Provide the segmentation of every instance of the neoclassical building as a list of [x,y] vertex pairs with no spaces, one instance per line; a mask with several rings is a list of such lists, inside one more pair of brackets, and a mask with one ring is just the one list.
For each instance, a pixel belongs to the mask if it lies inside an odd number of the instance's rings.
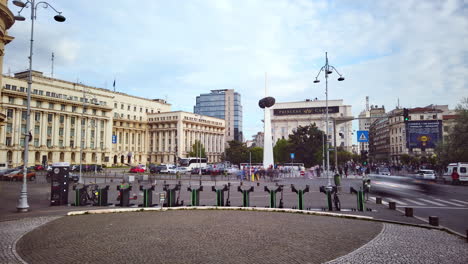
[[[5,45],[12,41],[14,38],[8,35],[7,31],[15,22],[13,13],[8,9],[7,4],[7,0],[0,0],[0,73],[4,72],[3,71],[3,63],[4,51]],[[4,126],[5,116],[1,108],[0,108],[0,126]],[[0,74],[0,84],[2,77]]]
[[[174,151],[175,138],[168,141],[169,137],[162,137],[161,145],[155,153],[152,146],[154,131],[165,130],[167,125],[172,126],[169,116],[176,116],[184,121],[191,113],[171,112],[171,106],[163,100],[143,98],[102,88],[98,88],[48,77],[37,71],[33,71],[32,77],[30,126],[32,137],[29,154],[29,166],[36,164],[60,162],[80,163],[80,156],[82,164],[132,164],[152,162],[167,162],[175,156],[184,157],[186,148],[181,146],[177,154]],[[0,106],[5,117],[5,124],[0,129],[0,162],[4,162],[11,166],[18,166],[23,162],[24,139],[26,132],[27,82],[28,72],[20,72],[10,76],[2,76]],[[224,133],[224,122],[215,118],[201,116],[200,124],[194,121],[190,129],[200,128],[199,137],[205,138],[214,131]],[[189,122],[185,121],[181,125],[180,135],[189,130]],[[224,152],[224,148],[212,152],[213,160]],[[206,140],[204,148],[209,149],[217,142]],[[180,140],[185,144],[185,139]]]
[[[322,100],[308,100],[293,102],[277,102],[274,106],[270,108],[271,114],[272,137],[274,145],[280,139],[288,139],[289,135],[298,127],[314,124],[322,131],[326,131],[326,101]],[[348,151],[352,151],[352,134],[353,136],[352,122],[353,118],[351,105],[347,105],[343,104],[343,100],[328,100],[329,126],[329,142],[333,144],[336,139],[336,145],[343,148]],[[335,123],[335,131],[333,129]]]
[[188,157],[193,145],[196,140],[200,141],[204,148],[209,163],[220,162],[225,148],[225,130],[226,124],[224,119],[200,115],[192,113],[180,111],[174,112],[148,114],[148,129],[150,138],[149,145],[149,154],[151,162],[156,163],[174,163],[177,157]]

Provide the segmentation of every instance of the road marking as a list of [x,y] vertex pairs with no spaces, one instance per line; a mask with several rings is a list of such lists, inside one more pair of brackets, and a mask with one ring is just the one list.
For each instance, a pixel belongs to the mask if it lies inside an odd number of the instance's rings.
[[388,200],[392,201],[390,202],[394,202],[398,205],[396,206],[401,205],[409,205],[407,203],[399,201],[399,200],[391,198],[388,198]]
[[413,199],[407,198],[402,198],[405,200],[410,201],[408,202],[413,203],[420,206],[425,206],[426,204],[419,202],[418,202]]
[[456,202],[461,203],[468,205],[468,202],[455,199],[451,199],[451,200]]
[[446,205],[436,202],[432,201],[422,198],[416,198],[418,199],[428,203],[440,206],[444,206]]
[[447,201],[441,199],[433,198],[433,199],[441,202],[446,203],[457,206],[461,207],[465,207],[464,206],[463,204],[458,204],[453,202]]

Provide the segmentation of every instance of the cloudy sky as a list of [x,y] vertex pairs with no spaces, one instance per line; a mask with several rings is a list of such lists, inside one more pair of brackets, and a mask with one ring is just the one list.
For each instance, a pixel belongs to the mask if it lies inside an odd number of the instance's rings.
[[[319,69],[325,62],[325,52],[328,51],[330,64],[336,67],[347,79],[343,82],[337,82],[334,77],[329,84],[329,99],[342,99],[351,106],[356,117],[365,106],[365,95],[370,96],[371,104],[393,109],[399,100],[402,107],[425,106],[431,104],[448,104],[452,109],[468,92],[468,0],[265,0],[187,0],[167,1],[91,0],[67,1],[49,0],[67,19],[65,23],[55,23],[53,10],[39,7],[35,28],[34,57],[33,68],[51,75],[51,52],[55,53],[54,77],[71,81],[78,81],[88,85],[111,89],[115,77],[117,90],[142,97],[167,99],[173,110],[193,111],[196,96],[214,89],[234,89],[241,93],[244,110],[244,135],[248,139],[262,128],[262,112],[256,104],[264,94],[264,76],[267,71],[269,91],[279,102],[298,101],[308,98],[325,99],[325,82],[316,85],[313,81]],[[16,38],[5,49],[4,73],[26,70],[28,66],[30,24],[28,17],[26,22],[16,22],[8,33]],[[19,9],[9,1],[9,7],[15,15]],[[22,12],[27,16],[29,8]]]

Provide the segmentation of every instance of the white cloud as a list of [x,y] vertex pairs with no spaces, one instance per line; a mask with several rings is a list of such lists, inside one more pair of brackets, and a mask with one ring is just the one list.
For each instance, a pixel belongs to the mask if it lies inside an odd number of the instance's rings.
[[[56,24],[44,14],[52,10],[40,10],[41,14],[37,21],[34,64],[38,69],[47,72],[50,67],[50,52],[56,52],[57,74],[62,78],[74,81],[78,75],[85,82],[99,86],[117,76],[119,89],[130,90],[137,95],[163,98],[166,94],[175,109],[192,110],[196,95],[214,89],[233,88],[241,93],[244,106],[244,129],[247,138],[261,127],[262,112],[256,103],[264,94],[264,72],[268,73],[268,91],[280,101],[295,101],[317,97],[324,99],[324,84],[313,85],[314,77],[324,62],[324,53],[328,50],[330,62],[347,77],[345,82],[330,81],[330,99],[342,98],[346,104],[351,104],[356,115],[364,106],[364,97],[369,94],[372,104],[384,105],[390,110],[395,106],[398,98],[403,106],[421,106],[433,103],[456,105],[461,97],[467,95],[468,21],[466,14],[466,1],[455,0],[443,1],[373,1],[369,0],[351,1],[314,1],[304,0],[296,1],[204,0],[177,2],[151,1],[142,6],[129,1],[115,1],[112,9],[104,2],[83,0],[78,2],[58,2],[57,6],[67,18],[66,23]],[[27,65],[29,23],[15,23],[9,33],[17,38],[7,46],[4,69],[23,70]]]

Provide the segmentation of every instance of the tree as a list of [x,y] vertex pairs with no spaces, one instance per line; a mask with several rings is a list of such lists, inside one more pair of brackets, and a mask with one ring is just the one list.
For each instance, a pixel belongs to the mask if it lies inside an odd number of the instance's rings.
[[279,139],[281,140],[278,140],[273,148],[273,151],[275,163],[285,163],[290,162],[290,144],[288,140],[284,139]]
[[243,143],[239,141],[233,140],[228,142],[229,147],[225,149],[225,160],[231,162],[231,164],[238,164],[248,162],[249,158],[249,153],[248,155],[249,150],[244,143]]
[[291,153],[295,153],[295,158],[294,162],[303,163],[306,167],[310,167],[317,164],[321,164],[321,154],[322,148],[323,132],[318,129],[315,124],[307,126],[300,126],[289,136],[290,148],[289,148]]
[[401,160],[402,164],[407,165],[409,165],[411,160],[411,156],[407,154],[402,154],[400,157],[400,162]]
[[437,157],[439,161],[442,165],[446,165],[451,162],[468,162],[468,98],[463,98],[460,104],[456,108],[457,117],[456,117],[454,126],[449,132],[446,142],[440,142],[436,148]]
[[254,163],[263,163],[263,148],[259,147],[253,147],[248,150],[251,154],[251,162]]
[[[197,157],[206,158],[205,148],[204,148],[203,144],[201,144],[199,140],[195,140],[194,144],[193,144],[190,153],[189,151],[189,156],[192,157]],[[200,149],[201,151],[201,156],[200,153]]]

